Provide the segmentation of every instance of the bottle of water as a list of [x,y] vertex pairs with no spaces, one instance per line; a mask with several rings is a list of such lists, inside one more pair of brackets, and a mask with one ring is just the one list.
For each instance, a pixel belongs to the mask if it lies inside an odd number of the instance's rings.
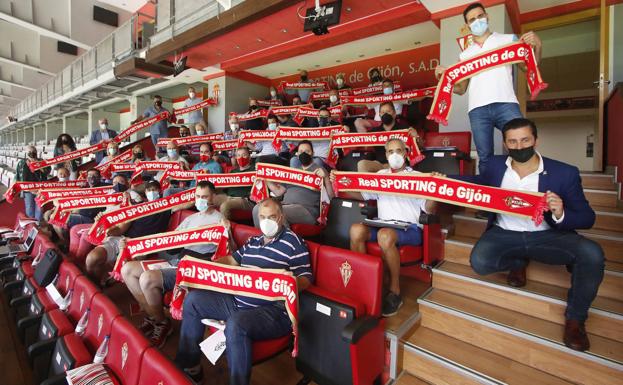
[[60,310],[62,311],[66,311],[70,305],[71,303],[73,293],[73,289],[69,289],[64,298],[63,299],[62,303],[59,307]]
[[59,274],[57,273],[54,278],[52,282],[53,286],[57,287],[57,286],[59,279]]
[[79,336],[83,336],[87,327],[89,319],[90,312],[90,308],[87,308],[81,317],[78,323],[75,328],[75,333]]
[[106,335],[104,339],[100,345],[94,357],[93,362],[93,363],[98,364],[99,364],[103,363],[108,352],[108,347],[110,336],[111,335]]

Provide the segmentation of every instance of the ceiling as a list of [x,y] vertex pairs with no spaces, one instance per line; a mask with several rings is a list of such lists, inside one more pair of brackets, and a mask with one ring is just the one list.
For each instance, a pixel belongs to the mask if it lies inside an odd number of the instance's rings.
[[[518,6],[521,13],[524,13],[546,8],[583,1],[581,0],[517,0]],[[476,1],[473,0],[419,0],[430,13],[432,14],[456,7],[463,7]],[[481,2],[486,3],[486,0]]]
[[433,22],[429,21],[343,44],[302,55],[297,56],[261,66],[251,68],[246,71],[268,78],[275,78],[295,73],[301,68],[314,69],[334,66],[338,63],[342,64],[359,61],[363,59],[384,55],[389,52],[393,53],[437,43],[439,42],[439,29]]
[[124,10],[131,13],[134,13],[140,10],[149,0],[100,0],[100,2],[110,5],[116,8]]

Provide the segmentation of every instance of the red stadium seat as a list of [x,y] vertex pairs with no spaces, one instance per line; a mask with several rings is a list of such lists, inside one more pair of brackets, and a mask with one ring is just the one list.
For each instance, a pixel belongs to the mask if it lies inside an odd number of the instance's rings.
[[194,212],[190,210],[179,210],[171,214],[167,231],[173,231],[182,223],[184,219],[193,214]]
[[325,225],[313,224],[314,225],[308,224],[290,224],[291,230],[298,235],[303,238],[314,238],[320,236],[326,226]]
[[261,231],[254,227],[246,225],[240,224],[232,224],[232,229],[233,237],[235,244],[239,247],[245,244],[250,237],[254,236],[261,235]]
[[253,221],[252,212],[252,210],[233,209],[231,212],[231,216],[230,220],[237,223],[242,223],[252,225]]
[[470,154],[471,150],[471,131],[466,131],[462,132],[427,132],[424,136],[424,147],[445,147],[452,146],[457,147],[457,149],[466,154]]
[[380,318],[382,298],[381,294],[383,269],[381,260],[372,256],[360,254],[329,246],[320,246],[317,257],[315,283],[300,295],[299,308],[299,353],[296,364],[298,370],[304,374],[305,378],[321,383],[324,379],[331,378],[335,383],[368,384],[374,383],[382,374],[384,361],[384,320]]
[[117,378],[124,385],[138,385],[143,355],[150,346],[146,338],[139,332],[135,326],[123,317],[119,317],[114,320],[110,334],[110,339],[108,353],[104,361],[109,372]]
[[156,348],[150,347],[144,352],[140,367],[140,374],[139,376],[138,385],[192,385],[192,383],[184,373],[179,369],[164,355]]

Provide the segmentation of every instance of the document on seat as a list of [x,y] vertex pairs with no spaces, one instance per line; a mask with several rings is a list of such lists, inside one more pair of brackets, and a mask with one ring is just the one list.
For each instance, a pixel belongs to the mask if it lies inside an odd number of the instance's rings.
[[226,349],[226,338],[223,330],[219,330],[212,334],[199,345],[201,350],[213,365],[215,365],[217,361]]
[[364,219],[364,224],[373,227],[389,227],[404,230],[413,224],[411,223],[398,220],[392,220],[372,219]]
[[46,286],[46,290],[48,294],[51,298],[57,305],[57,306],[62,307],[64,301],[63,297],[59,292],[57,288],[55,287],[53,283],[51,283]]
[[68,370],[66,373],[66,380],[69,385],[85,385],[89,384],[106,385],[115,385],[103,364],[87,364],[74,369]]
[[24,228],[29,225],[34,223],[35,224],[39,223],[38,222],[37,220],[31,219],[19,219],[19,226],[22,228]]
[[158,260],[148,260],[140,261],[142,267],[144,271],[151,270],[159,270],[171,268],[175,267],[171,265],[168,261],[160,259],[156,259]]

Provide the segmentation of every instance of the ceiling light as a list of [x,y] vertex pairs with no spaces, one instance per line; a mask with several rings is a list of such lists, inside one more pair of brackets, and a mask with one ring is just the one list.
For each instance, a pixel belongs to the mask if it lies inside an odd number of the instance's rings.
[[240,47],[241,46],[237,45],[236,44],[235,49],[240,49]]
[[257,39],[258,42],[262,42],[263,41],[259,36]]
[[284,28],[280,31],[283,33],[287,33],[287,29]]

